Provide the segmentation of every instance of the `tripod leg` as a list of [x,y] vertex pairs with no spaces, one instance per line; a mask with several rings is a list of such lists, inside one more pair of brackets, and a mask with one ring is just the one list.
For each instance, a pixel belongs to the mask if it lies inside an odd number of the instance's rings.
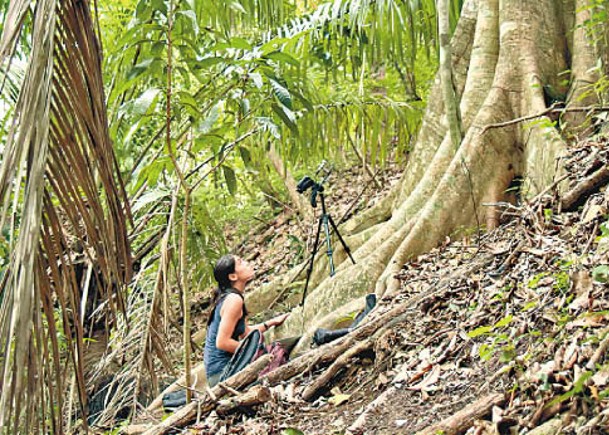
[[357,264],[356,263],[351,253],[351,251],[342,237],[334,221],[330,215],[328,215],[328,217],[329,221],[337,236],[339,240],[346,252],[353,264]]
[[333,261],[333,249],[332,251],[330,232],[328,223],[330,219],[328,214],[324,214],[322,217],[324,229],[324,233],[326,238],[327,254],[329,260],[330,272],[331,278],[335,273],[335,269]]
[[304,305],[307,293],[309,283],[313,268],[314,263],[314,259],[316,254],[319,242],[320,235],[322,224],[322,218],[320,217],[318,224],[317,230],[313,247],[310,260],[309,267],[307,272],[306,281],[303,294],[303,297],[300,305],[304,307]]

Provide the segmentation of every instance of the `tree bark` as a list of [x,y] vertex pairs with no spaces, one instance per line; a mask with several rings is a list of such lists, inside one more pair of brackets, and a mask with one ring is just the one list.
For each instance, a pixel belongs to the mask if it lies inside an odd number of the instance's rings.
[[226,414],[240,407],[249,407],[261,404],[270,401],[272,396],[269,388],[259,385],[253,387],[246,392],[238,396],[227,399],[221,400],[218,405],[217,410],[218,414]]
[[[365,215],[384,217],[375,222],[378,226],[353,253],[357,264],[346,261],[338,265],[336,275],[331,278],[321,276],[319,285],[311,285],[306,306],[293,309],[290,317],[278,331],[278,337],[300,335],[304,321],[305,333],[295,352],[307,350],[313,331],[319,327],[332,327],[338,313],[343,313],[372,289],[379,296],[399,291],[400,283],[395,277],[405,262],[433,248],[449,237],[457,237],[469,231],[496,227],[499,222],[499,210],[481,205],[506,200],[506,190],[515,177],[525,177],[525,194],[535,195],[563,174],[559,159],[565,151],[565,142],[549,118],[530,123],[509,124],[498,128],[484,129],[489,125],[540,113],[547,109],[544,89],[551,88],[563,90],[564,72],[575,67],[570,89],[565,89],[565,95],[575,95],[581,84],[595,79],[584,75],[590,69],[596,53],[589,40],[573,30],[573,26],[585,19],[578,0],[524,2],[516,0],[467,0],[464,4],[459,22],[451,42],[453,86],[460,109],[463,137],[458,147],[453,145],[447,118],[449,107],[439,74],[431,91],[425,117],[406,172],[392,195],[395,200],[390,208],[386,201]],[[366,228],[366,224],[358,218],[346,228],[356,231]],[[255,291],[249,298],[257,299]]]
[[450,43],[449,8],[448,0],[437,0],[437,7],[438,23],[440,46],[440,69],[439,73],[442,85],[442,91],[446,107],[446,113],[452,145],[456,148],[461,143],[462,137],[459,106],[455,90],[453,85],[452,66],[452,57]]

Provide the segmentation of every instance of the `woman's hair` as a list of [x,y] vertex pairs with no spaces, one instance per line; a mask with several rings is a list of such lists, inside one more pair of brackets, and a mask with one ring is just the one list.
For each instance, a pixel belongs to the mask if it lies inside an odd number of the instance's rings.
[[[235,273],[236,258],[233,254],[228,254],[223,256],[217,261],[213,271],[214,277],[219,286],[215,289],[212,301],[212,311],[208,320],[208,325],[210,324],[213,318],[214,309],[222,296],[232,292],[238,293],[232,289],[232,284],[229,278],[230,274]],[[247,311],[244,305],[243,310],[244,315],[247,315]]]
[[235,273],[235,269],[236,261],[235,256],[231,254],[228,254],[223,256],[217,261],[213,271],[214,277],[218,283],[220,292],[223,290],[231,288],[232,284],[229,278],[229,274]]

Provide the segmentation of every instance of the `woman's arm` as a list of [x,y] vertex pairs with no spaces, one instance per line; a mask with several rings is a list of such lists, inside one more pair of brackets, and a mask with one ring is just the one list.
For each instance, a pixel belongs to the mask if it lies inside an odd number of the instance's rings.
[[243,301],[241,297],[235,294],[229,294],[226,297],[222,305],[220,313],[221,319],[216,340],[216,347],[227,352],[234,353],[239,344],[239,341],[233,339],[232,336],[235,330],[237,323],[241,317],[243,312]]
[[287,314],[280,315],[259,324],[248,326],[246,323],[246,328],[244,336],[250,333],[254,329],[258,329],[262,333],[266,332],[270,327],[274,326],[278,326],[282,324],[286,319],[289,315],[289,313],[285,313]]

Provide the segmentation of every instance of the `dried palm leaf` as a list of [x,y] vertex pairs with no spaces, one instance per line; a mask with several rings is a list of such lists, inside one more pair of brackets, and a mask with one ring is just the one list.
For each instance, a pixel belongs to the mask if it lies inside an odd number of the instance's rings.
[[101,58],[88,1],[74,0],[12,0],[0,44],[0,65],[9,69],[27,13],[32,13],[31,49],[2,157],[0,172],[0,227],[10,223],[10,239],[14,245],[9,264],[0,288],[0,343],[4,355],[0,362],[0,426],[11,432],[64,432],[63,411],[67,376],[75,375],[81,415],[85,416],[87,399],[84,370],[86,312],[83,305],[87,302],[75,265],[76,260],[89,264],[98,277],[98,297],[104,304],[107,325],[111,325],[124,310],[124,291],[131,275],[131,254],[127,236],[130,214],[107,129],[106,109],[101,72]]

